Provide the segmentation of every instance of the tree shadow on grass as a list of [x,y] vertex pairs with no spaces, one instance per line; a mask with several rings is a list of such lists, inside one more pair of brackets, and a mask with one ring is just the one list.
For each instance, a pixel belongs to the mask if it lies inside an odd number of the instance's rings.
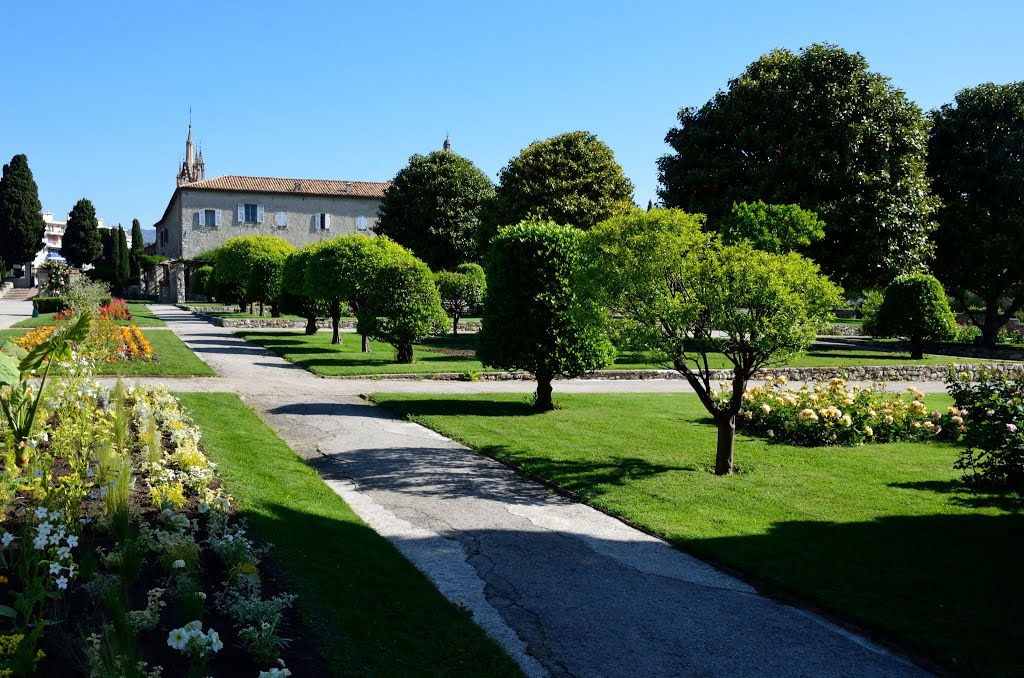
[[968,508],[994,508],[1013,513],[1024,513],[1024,499],[1011,492],[988,491],[982,488],[973,488],[960,479],[949,480],[915,481],[889,483],[889,487],[931,492],[938,494],[948,495],[948,500],[951,504]]
[[542,416],[546,413],[536,410],[532,405],[528,396],[524,394],[521,400],[498,400],[462,399],[437,397],[428,399],[406,400],[374,400],[374,402],[406,419],[416,420],[423,417],[438,416],[516,417]]

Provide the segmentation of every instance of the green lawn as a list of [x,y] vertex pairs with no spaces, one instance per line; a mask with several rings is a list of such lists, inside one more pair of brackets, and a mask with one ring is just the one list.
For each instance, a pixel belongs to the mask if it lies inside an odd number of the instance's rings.
[[[722,478],[712,475],[716,432],[693,394],[555,395],[562,409],[534,414],[523,395],[454,396],[373,395],[374,401],[457,440],[576,492],[582,500],[619,514],[688,551],[744,573],[767,592],[804,601],[942,663],[959,674],[1024,675],[1024,627],[1018,616],[1024,599],[1024,517],[1020,503],[1006,496],[967,494],[952,466],[958,452],[951,445],[936,443],[873,445],[850,448],[800,448],[740,435],[736,444],[737,475]],[[948,395],[929,396],[930,408],[949,405]]]
[[[360,336],[350,332],[341,334],[341,345],[330,345],[331,332],[323,330],[314,335],[305,335],[302,331],[288,332],[265,332],[257,330],[237,331],[238,336],[272,350],[283,358],[317,374],[329,376],[392,374],[424,374],[444,372],[458,373],[479,372],[489,370],[475,356],[476,334],[470,333],[433,338],[414,348],[414,364],[400,365],[394,362],[395,351],[390,345],[372,341],[373,352],[369,354],[360,353]],[[919,361],[912,361],[906,352],[837,348],[810,351],[790,362],[794,367],[932,364],[945,364],[953,362],[982,362],[976,359],[929,355]],[[643,354],[623,353],[609,369],[660,369],[666,367],[652,362]],[[709,363],[713,369],[728,369],[732,366],[722,354],[711,354]]]
[[[154,350],[154,360],[146,362],[129,362],[97,363],[96,370],[98,375],[153,376],[215,376],[215,372],[205,363],[172,332],[167,329],[151,329],[144,332]],[[12,339],[27,332],[23,329],[0,330],[0,343],[8,339]]]
[[291,449],[233,394],[176,394],[203,431],[204,446],[253,531],[274,547],[271,553],[288,577],[285,587],[299,595],[300,609],[310,633],[320,640],[320,646],[335,675],[392,676],[423,675],[450,676],[519,676],[517,665],[464,614],[446,600],[427,579],[385,540],[361,521],[344,502]]
[[[127,308],[133,317],[131,321],[119,320],[113,321],[119,325],[136,325],[140,327],[164,327],[165,323],[154,315],[144,303],[137,303],[127,302]],[[40,325],[61,324],[66,321],[53,320],[54,313],[46,313],[34,318],[29,318],[16,322],[12,327],[35,327]]]

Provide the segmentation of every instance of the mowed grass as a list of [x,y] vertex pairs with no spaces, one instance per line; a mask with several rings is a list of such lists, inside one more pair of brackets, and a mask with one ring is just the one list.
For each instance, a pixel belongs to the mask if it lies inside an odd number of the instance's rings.
[[[152,346],[154,353],[154,361],[133,361],[101,362],[96,364],[96,374],[103,375],[145,376],[214,376],[215,372],[190,349],[169,329],[152,329],[143,331]],[[0,343],[8,339],[13,340],[29,330],[0,330]]]
[[[127,307],[132,316],[132,320],[114,320],[115,324],[124,326],[131,325],[136,325],[140,327],[165,327],[165,323],[154,315],[150,309],[143,303],[134,303],[128,302]],[[12,327],[34,327],[42,325],[63,324],[68,321],[53,320],[56,313],[46,313],[34,318],[29,318],[16,322]]]
[[[694,394],[557,394],[557,411],[535,414],[523,395],[452,396],[372,395],[372,401],[492,456],[505,460],[574,492],[586,502],[618,514],[690,552],[743,573],[768,592],[807,603],[937,661],[957,673],[989,675],[1024,675],[1024,627],[1018,616],[1024,597],[1024,515],[1017,499],[1002,495],[975,495],[964,490],[953,467],[958,449],[945,443],[870,445],[853,448],[801,448],[739,435],[734,454],[740,473],[729,477],[713,476],[716,430]],[[928,396],[928,407],[941,408],[951,403],[947,395]]]
[[[341,376],[397,374],[466,373],[491,371],[475,357],[476,333],[465,333],[432,338],[414,347],[414,363],[402,365],[395,362],[395,351],[389,344],[371,341],[372,353],[360,352],[360,336],[351,332],[341,333],[342,344],[332,346],[330,330],[322,330],[313,335],[306,335],[301,331],[288,332],[238,331],[238,336],[267,348],[283,358],[319,375],[328,376]],[[983,362],[976,359],[934,355],[926,355],[923,360],[911,360],[906,352],[829,348],[811,350],[787,364],[794,367],[812,367],[873,366]],[[607,369],[668,369],[644,354],[626,352],[619,355]],[[732,365],[721,353],[708,356],[711,369],[731,369]]]
[[252,530],[273,547],[272,556],[288,576],[285,587],[299,595],[298,605],[309,630],[317,639],[335,675],[385,676],[429,675],[446,676],[515,676],[520,674],[512,660],[464,613],[444,599],[434,586],[384,539],[363,523],[340,497],[234,394],[176,394],[203,432],[203,444]]

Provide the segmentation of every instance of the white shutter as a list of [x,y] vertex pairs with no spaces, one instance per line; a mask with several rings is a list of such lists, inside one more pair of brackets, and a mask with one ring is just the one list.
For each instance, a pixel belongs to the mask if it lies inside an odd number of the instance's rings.
[[241,224],[245,222],[245,205],[241,203],[237,205],[237,215],[238,223]]
[[205,226],[205,210],[198,210],[198,225],[201,227]]
[[367,217],[362,215],[357,218],[357,230],[364,231],[368,229],[367,221]]
[[329,230],[331,226],[331,216],[330,214],[326,214],[324,215],[325,221],[325,229]]
[[279,227],[287,227],[287,212],[279,211],[276,216],[276,225]]
[[262,224],[264,221],[264,205],[258,203],[257,208],[257,223]]
[[217,227],[221,227],[221,211],[222,210],[219,209],[215,210],[215,224],[213,224]]

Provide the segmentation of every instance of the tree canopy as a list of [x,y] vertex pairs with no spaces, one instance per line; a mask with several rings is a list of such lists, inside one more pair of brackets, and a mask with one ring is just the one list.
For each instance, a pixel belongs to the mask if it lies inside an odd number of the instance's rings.
[[520,369],[532,373],[537,379],[536,408],[543,410],[553,409],[551,380],[558,375],[577,377],[605,366],[614,357],[614,350],[602,327],[600,308],[577,289],[576,279],[581,263],[582,230],[549,222],[528,221],[502,229],[492,242],[486,261],[487,290],[478,342],[478,355],[483,363],[503,369]]
[[0,179],[0,263],[0,269],[9,268],[14,265],[32,261],[41,248],[45,232],[45,224],[41,215],[42,208],[38,195],[38,189],[28,164],[27,155],[17,154],[3,167]]
[[954,337],[956,330],[956,318],[950,308],[942,285],[934,276],[920,273],[899,275],[886,289],[882,303],[870,324],[865,323],[865,331],[879,337],[897,337],[906,339],[911,344],[911,359],[923,359],[923,343],[927,341],[948,341]]
[[77,267],[95,263],[102,253],[101,239],[98,227],[98,222],[93,204],[88,199],[82,198],[75,204],[69,215],[62,243],[62,254],[69,263]]
[[117,279],[117,285],[122,288],[131,284],[130,263],[130,254],[126,234],[124,230],[119,223],[117,231],[118,244]]
[[590,132],[574,131],[533,143],[524,149],[501,170],[493,209],[489,219],[493,230],[529,219],[542,220],[588,229],[608,217],[628,211],[634,207],[632,202],[633,186],[614,157],[610,148]]
[[482,221],[483,211],[494,196],[494,186],[490,179],[469,160],[451,151],[435,151],[426,156],[417,154],[411,157],[407,166],[399,171],[381,202],[375,232],[388,237],[412,251],[433,269],[449,269],[463,262],[481,261]]
[[140,223],[138,219],[133,219],[132,224],[132,231],[130,255],[129,263],[131,284],[138,284],[140,279],[142,258],[145,248],[144,238]]
[[[748,381],[759,368],[781,363],[808,347],[840,299],[840,289],[820,273],[815,263],[795,253],[777,254],[756,250],[747,241],[724,246],[717,237],[702,231],[704,217],[670,209],[651,209],[613,218],[597,226],[588,236],[584,256],[586,285],[609,309],[607,322],[614,322],[633,347],[644,348],[686,378],[719,427],[716,473],[732,473],[735,425]],[[719,351],[734,365],[731,391],[721,394],[715,393],[708,355]]]
[[805,252],[811,244],[824,237],[824,225],[814,212],[802,209],[797,205],[775,205],[757,201],[752,203],[743,202],[734,204],[731,211],[715,229],[721,236],[724,243],[733,244],[746,240],[757,249],[774,253],[783,253],[791,251]]
[[968,313],[972,322],[982,329],[984,343],[994,345],[998,331],[1024,304],[1024,119],[1024,81],[1005,85],[984,84],[958,92],[954,102],[932,112],[933,124],[930,137],[928,164],[935,192],[943,200],[938,216],[940,225],[934,236],[938,248],[934,269],[966,312],[973,306],[971,295],[981,301],[984,311]]
[[274,316],[279,314],[277,302],[281,292],[282,271],[286,257],[296,249],[285,240],[276,236],[255,235],[230,238],[217,250],[216,257],[215,275],[218,285],[235,291],[243,305],[250,302],[271,303]]
[[441,305],[453,322],[453,334],[457,334],[459,319],[468,315],[481,306],[486,290],[486,279],[484,271],[480,265],[473,263],[461,264],[455,271],[441,271],[435,274],[435,280],[441,299]]
[[937,201],[930,191],[925,169],[928,122],[922,111],[882,75],[869,71],[865,57],[828,44],[814,44],[795,53],[784,49],[774,50],[751,64],[701,108],[683,107],[678,114],[679,126],[669,131],[665,139],[674,152],[659,159],[660,199],[665,206],[708,215],[712,225],[727,216],[736,202],[761,200],[776,204],[794,204],[817,213],[825,225],[825,237],[807,251],[826,272],[854,289],[886,284],[900,273],[921,268],[931,259],[930,237]]

